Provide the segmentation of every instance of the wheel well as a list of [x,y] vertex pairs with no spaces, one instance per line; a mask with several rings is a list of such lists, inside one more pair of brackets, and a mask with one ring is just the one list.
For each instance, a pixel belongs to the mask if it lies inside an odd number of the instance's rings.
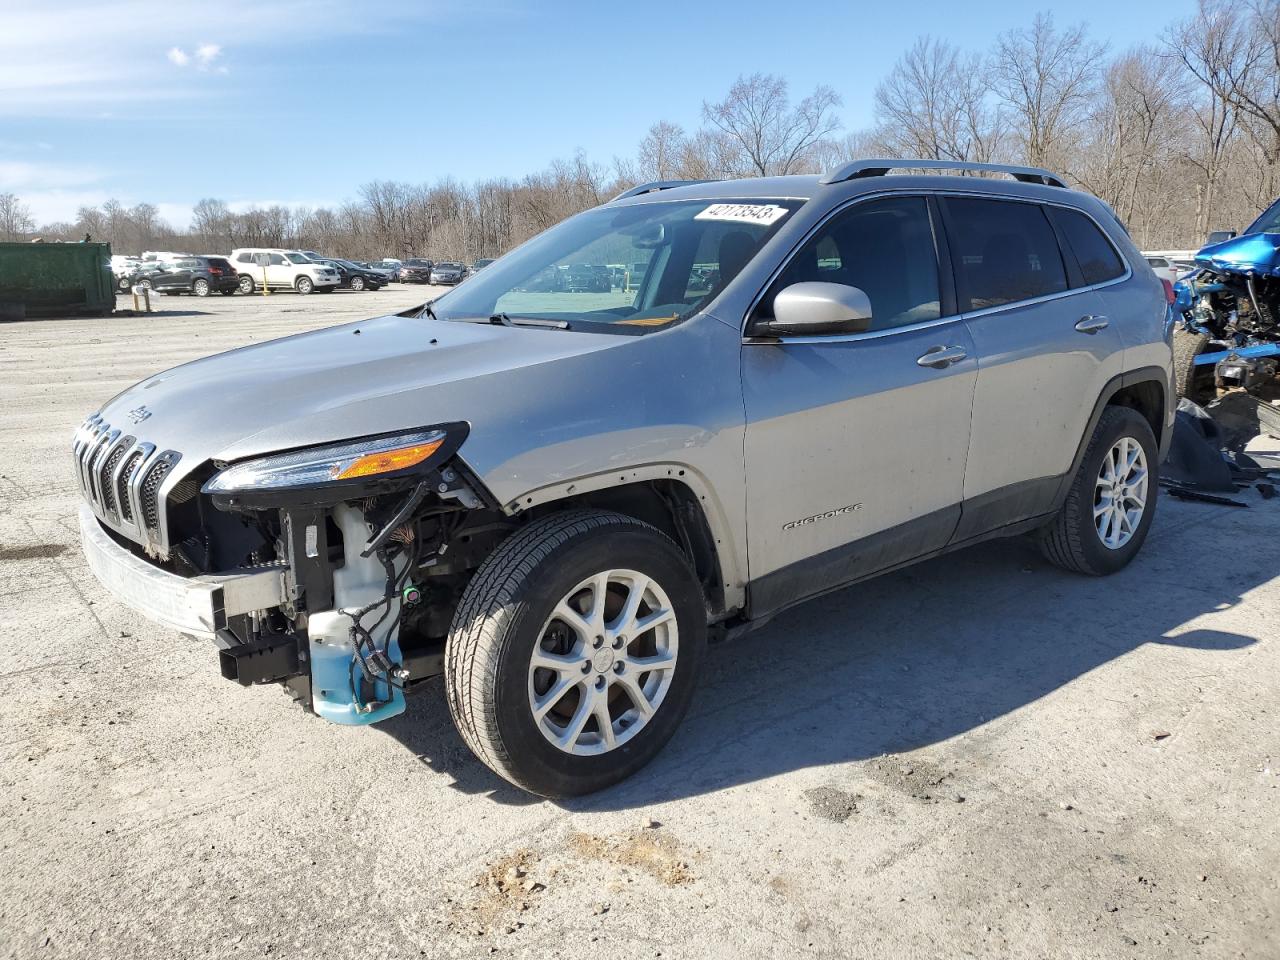
[[1140,413],[1149,422],[1159,447],[1162,440],[1162,434],[1164,429],[1163,416],[1165,397],[1164,387],[1157,380],[1146,380],[1123,387],[1108,400],[1107,405],[1129,407]]
[[662,479],[630,483],[555,500],[528,514],[539,516],[576,507],[589,507],[614,511],[647,523],[671,537],[690,560],[701,583],[710,613],[714,619],[725,613],[724,584],[715,540],[697,496],[689,486],[677,480]]

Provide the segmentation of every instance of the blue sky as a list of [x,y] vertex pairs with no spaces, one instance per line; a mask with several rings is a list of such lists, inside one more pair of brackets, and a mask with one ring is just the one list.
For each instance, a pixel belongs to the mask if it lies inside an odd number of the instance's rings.
[[[751,0],[676,2],[348,2],[341,0],[102,0],[0,0],[0,192],[18,192],[42,221],[71,218],[77,206],[115,197],[128,204],[150,199],[174,225],[184,227],[193,202],[210,195],[233,203],[335,204],[354,196],[360,184],[379,177],[422,182],[449,175],[465,180],[501,175],[517,177],[581,149],[598,162],[631,155],[649,125],[663,118],[696,128],[703,99],[719,99],[739,74],[761,71],[782,74],[798,97],[823,82],[841,94],[846,129],[869,124],[874,86],[918,35],[927,33],[972,49],[986,49],[1000,31],[1029,24],[1037,7],[987,0],[799,5]],[[1084,20],[1095,37],[1118,49],[1157,40],[1167,23],[1192,11],[1194,0],[1078,0],[1044,5],[1062,24]]]

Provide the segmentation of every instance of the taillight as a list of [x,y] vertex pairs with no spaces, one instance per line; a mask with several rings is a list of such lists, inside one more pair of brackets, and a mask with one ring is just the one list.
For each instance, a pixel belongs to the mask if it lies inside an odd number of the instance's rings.
[[1160,278],[1164,289],[1167,304],[1172,305],[1176,302],[1176,295],[1173,284],[1167,278]]
[[222,269],[212,265],[209,269],[210,274],[214,276],[222,276]]

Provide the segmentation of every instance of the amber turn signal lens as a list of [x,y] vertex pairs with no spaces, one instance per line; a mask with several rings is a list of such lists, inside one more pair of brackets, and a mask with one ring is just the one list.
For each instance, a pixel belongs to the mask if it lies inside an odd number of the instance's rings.
[[443,443],[443,438],[428,443],[409,446],[360,456],[339,472],[335,471],[333,479],[339,480],[359,478],[397,471],[419,464],[432,455]]

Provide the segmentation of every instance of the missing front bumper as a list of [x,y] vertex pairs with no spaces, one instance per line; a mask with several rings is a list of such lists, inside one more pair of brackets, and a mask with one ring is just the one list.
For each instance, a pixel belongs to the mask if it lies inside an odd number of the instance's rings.
[[90,509],[82,505],[79,511],[82,546],[87,564],[108,592],[149,619],[185,634],[213,641],[218,631],[227,627],[229,618],[280,606],[286,597],[283,568],[278,567],[188,578],[169,573],[138,557],[112,539],[103,529]]

